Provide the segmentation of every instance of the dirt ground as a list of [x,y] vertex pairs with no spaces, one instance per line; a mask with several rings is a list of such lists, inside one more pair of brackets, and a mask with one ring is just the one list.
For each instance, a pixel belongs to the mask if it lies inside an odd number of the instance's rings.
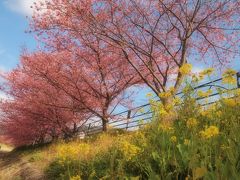
[[44,180],[43,173],[41,172],[36,168],[34,168],[34,166],[32,163],[25,160],[19,154],[15,152],[12,152],[0,151],[0,180]]

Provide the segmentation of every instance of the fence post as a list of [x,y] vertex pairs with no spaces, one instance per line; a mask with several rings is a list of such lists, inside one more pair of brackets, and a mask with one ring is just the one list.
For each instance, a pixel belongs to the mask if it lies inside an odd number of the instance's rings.
[[240,72],[238,72],[236,76],[237,76],[237,87],[240,88]]
[[128,128],[128,124],[130,120],[131,116],[131,110],[129,110],[127,116],[127,120],[126,131]]
[[89,123],[88,130],[87,129],[88,135],[90,131],[91,123]]

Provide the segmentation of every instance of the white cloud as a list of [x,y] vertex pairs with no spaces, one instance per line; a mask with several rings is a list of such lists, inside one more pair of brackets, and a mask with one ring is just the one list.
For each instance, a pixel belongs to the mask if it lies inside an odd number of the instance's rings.
[[15,12],[19,13],[23,15],[31,16],[33,12],[33,9],[30,7],[32,6],[34,2],[39,2],[42,0],[5,0],[4,3],[9,9]]

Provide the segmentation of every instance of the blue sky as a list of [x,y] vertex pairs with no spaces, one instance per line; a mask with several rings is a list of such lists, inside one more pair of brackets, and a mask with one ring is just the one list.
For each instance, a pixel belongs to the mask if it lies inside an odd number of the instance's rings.
[[17,65],[19,61],[19,55],[21,51],[22,47],[26,47],[31,50],[35,48],[35,43],[33,35],[25,33],[28,28],[28,22],[26,16],[31,15],[31,9],[29,8],[31,5],[33,0],[0,0],[0,21],[1,25],[0,34],[0,71],[9,71]]

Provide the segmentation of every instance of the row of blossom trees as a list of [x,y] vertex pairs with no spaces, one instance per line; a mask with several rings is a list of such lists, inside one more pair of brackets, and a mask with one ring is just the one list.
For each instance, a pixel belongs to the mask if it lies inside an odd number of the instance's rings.
[[[42,2],[33,4],[34,13],[30,21],[31,31],[37,34],[41,50],[31,53],[25,51],[22,55],[20,65],[5,77],[8,81],[3,89],[11,98],[0,105],[3,112],[1,125],[6,135],[17,145],[43,142],[47,136],[53,139],[60,137],[72,137],[89,118],[96,117],[102,119],[103,131],[107,131],[107,124],[116,106],[129,100],[124,94],[129,87],[141,84],[148,86],[161,100],[164,106],[168,105],[174,95],[178,91],[185,74],[184,69],[190,61],[206,62],[212,65],[222,65],[231,61],[235,55],[239,55],[240,25],[240,2],[236,0],[150,0],[146,1],[137,0],[46,0]],[[172,96],[168,97],[158,95],[169,90],[172,85]]]

